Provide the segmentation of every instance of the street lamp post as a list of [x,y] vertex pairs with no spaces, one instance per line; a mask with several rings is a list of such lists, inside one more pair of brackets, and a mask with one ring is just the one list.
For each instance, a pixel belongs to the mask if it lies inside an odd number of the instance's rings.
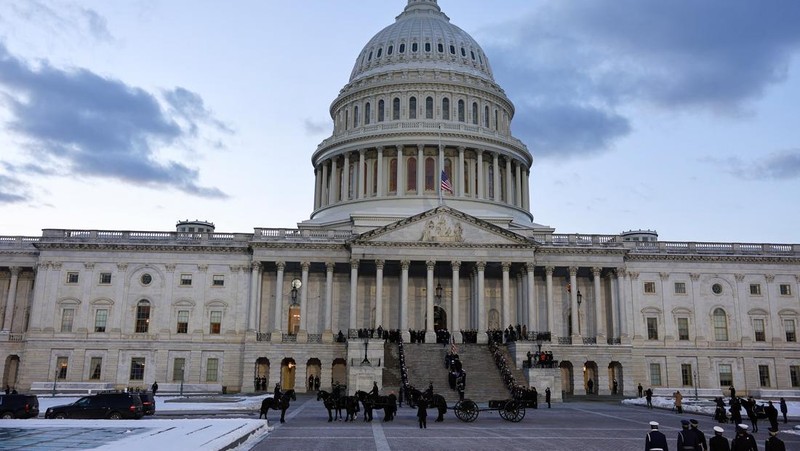
[[56,393],[56,385],[59,372],[59,370],[57,369],[55,370],[54,379],[52,393],[52,397],[55,397]]
[[185,375],[185,365],[182,365],[181,367],[181,371],[180,390],[180,394],[181,398],[183,396],[183,392]]
[[698,398],[698,387],[697,370],[695,370],[694,373],[694,384],[695,400],[699,399]]
[[581,335],[580,314],[579,312],[580,306],[582,302],[582,295],[580,291],[578,289],[577,294],[577,304],[578,310],[576,313],[578,317],[577,316],[578,328],[578,335]]

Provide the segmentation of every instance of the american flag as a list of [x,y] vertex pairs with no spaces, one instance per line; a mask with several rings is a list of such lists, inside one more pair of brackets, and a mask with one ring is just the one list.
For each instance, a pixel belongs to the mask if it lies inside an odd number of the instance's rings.
[[447,191],[453,194],[453,191],[452,186],[448,177],[444,170],[441,173],[441,187],[442,191]]

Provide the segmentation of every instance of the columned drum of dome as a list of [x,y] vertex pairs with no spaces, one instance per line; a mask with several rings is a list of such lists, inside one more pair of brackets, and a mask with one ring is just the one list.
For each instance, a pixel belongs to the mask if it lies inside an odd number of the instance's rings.
[[[450,22],[435,0],[410,0],[394,23],[377,33],[358,54],[349,82],[332,103],[330,112],[334,125],[333,134],[319,145],[312,157],[316,179],[316,192],[313,212],[306,226],[349,227],[353,225],[361,229],[381,226],[430,209],[442,204],[505,227],[535,228],[530,210],[529,187],[532,156],[524,144],[510,133],[515,107],[494,80],[488,57],[471,36]],[[449,183],[442,189],[443,174]]]

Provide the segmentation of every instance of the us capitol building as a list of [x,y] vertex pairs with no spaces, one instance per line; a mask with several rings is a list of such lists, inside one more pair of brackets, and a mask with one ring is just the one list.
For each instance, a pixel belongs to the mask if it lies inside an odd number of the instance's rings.
[[254,391],[256,379],[305,392],[308,375],[319,377],[324,390],[334,381],[368,389],[380,376],[384,345],[357,337],[360,328],[400,329],[407,343],[410,330],[425,330],[426,343],[434,343],[435,331],[446,328],[460,344],[463,330],[476,330],[478,345],[488,342],[486,331],[524,324],[527,339],[507,344],[515,366],[522,370],[527,351],[550,350],[558,361],[554,385],[567,394],[582,395],[590,378],[601,396],[610,394],[615,379],[622,394],[635,395],[639,384],[659,390],[722,394],[730,385],[757,396],[797,396],[800,389],[800,347],[797,343],[800,283],[800,244],[661,242],[654,231],[634,230],[614,235],[562,234],[533,220],[529,190],[533,157],[527,146],[511,134],[514,105],[494,79],[488,56],[471,36],[450,22],[435,0],[410,0],[394,23],[379,31],[358,54],[350,78],[330,107],[333,131],[310,156],[316,180],[312,213],[294,229],[256,228],[250,233],[220,233],[207,221],[179,221],[176,231],[78,230],[46,229],[37,237],[0,236],[0,361],[3,386],[35,391],[144,387],[157,380],[163,391],[177,391],[178,384],[194,391]]

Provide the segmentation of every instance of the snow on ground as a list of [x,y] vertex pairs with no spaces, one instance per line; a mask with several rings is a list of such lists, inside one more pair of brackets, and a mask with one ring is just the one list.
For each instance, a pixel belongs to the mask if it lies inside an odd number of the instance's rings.
[[[713,416],[716,409],[716,405],[713,400],[703,398],[695,399],[691,396],[683,395],[682,406],[685,413],[696,413],[706,415]],[[652,403],[655,408],[670,409],[674,409],[674,398],[670,397],[660,397],[652,396]],[[787,401],[787,414],[789,418],[797,419],[800,415],[800,402],[792,401]],[[646,406],[646,398],[642,397],[622,400],[622,404],[627,405]],[[800,435],[800,431],[797,426],[793,429],[783,430],[781,431]],[[755,399],[757,403],[766,405],[768,400]],[[773,400],[773,405],[779,410],[779,404]],[[782,415],[779,411],[779,421],[782,426]],[[746,416],[742,410],[743,417],[746,421]],[[724,398],[727,406],[727,398]],[[749,420],[744,422],[749,424]]]
[[[259,409],[263,399],[272,397],[274,395],[270,394],[247,396],[232,396],[230,395],[193,397],[165,396],[156,396],[156,412],[160,413],[185,410],[208,410],[217,411],[224,410],[228,411],[247,410],[255,411]],[[48,407],[70,404],[82,398],[78,396],[74,397],[50,397],[38,396],[39,401],[41,416],[43,416]]]

